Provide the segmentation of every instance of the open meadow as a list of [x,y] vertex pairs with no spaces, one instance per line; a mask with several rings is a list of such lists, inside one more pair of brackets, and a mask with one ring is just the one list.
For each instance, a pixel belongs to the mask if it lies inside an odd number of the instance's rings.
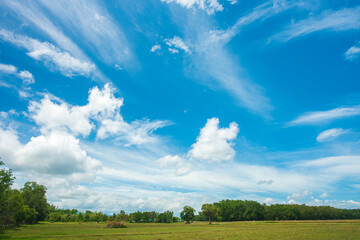
[[181,223],[160,224],[152,223],[127,223],[127,228],[105,228],[106,223],[49,223],[45,222],[34,225],[26,225],[13,230],[6,231],[4,234],[0,234],[0,239],[275,239],[279,240],[284,239],[324,239],[328,240],[335,239],[360,239],[360,220],[333,220],[331,221],[291,221],[237,222],[227,222],[217,223],[210,225],[205,222],[199,222],[188,225]]

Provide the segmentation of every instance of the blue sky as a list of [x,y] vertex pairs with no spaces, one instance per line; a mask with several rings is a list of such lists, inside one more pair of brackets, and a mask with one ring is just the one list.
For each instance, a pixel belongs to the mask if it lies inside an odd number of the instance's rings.
[[344,208],[360,208],[360,138],[359,120],[360,110],[360,6],[357,1],[322,1],[170,0],[130,1],[12,1],[2,0],[0,6],[0,155],[17,177],[15,187],[20,187],[26,181],[36,181],[48,187],[48,200],[59,207],[98,210],[110,213],[123,209],[128,212],[140,210],[173,211],[178,213],[186,203],[200,210],[202,204],[227,199],[247,199],[267,203],[305,203],[311,205],[328,205]]

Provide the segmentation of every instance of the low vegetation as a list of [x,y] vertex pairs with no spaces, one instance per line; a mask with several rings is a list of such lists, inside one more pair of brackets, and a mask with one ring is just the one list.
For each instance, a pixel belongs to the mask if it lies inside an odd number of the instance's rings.
[[191,224],[177,223],[166,224],[158,223],[126,223],[127,228],[105,228],[105,223],[45,223],[30,225],[7,231],[0,236],[0,238],[9,239],[138,239],[140,240],[153,239],[235,239],[259,240],[264,239],[289,240],[300,240],[309,239],[313,240],[320,239],[334,240],[343,239],[360,239],[360,220],[322,220],[320,221],[261,221],[223,222],[209,225],[207,222],[196,222]]
[[123,222],[119,222],[115,220],[112,221],[108,220],[106,227],[109,228],[126,228],[126,226]]

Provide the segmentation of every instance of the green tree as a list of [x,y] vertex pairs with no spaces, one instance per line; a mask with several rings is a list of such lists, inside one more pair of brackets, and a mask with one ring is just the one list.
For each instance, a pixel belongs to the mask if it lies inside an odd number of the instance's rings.
[[26,182],[21,190],[21,192],[25,202],[25,205],[28,205],[30,209],[31,208],[35,209],[35,210],[38,214],[36,220],[38,221],[42,221],[45,219],[49,205],[47,202],[46,193],[46,187],[42,185],[40,185],[35,182]]
[[203,204],[202,207],[202,214],[208,218],[209,222],[210,225],[214,219],[215,220],[216,220],[218,215],[220,211],[219,207],[213,204]]
[[[0,231],[5,229],[9,226],[15,223],[15,219],[9,205],[11,204],[11,198],[13,194],[11,190],[11,187],[15,178],[12,174],[12,170],[3,168],[1,169],[0,170]],[[0,159],[0,166],[5,165]]]
[[184,206],[183,210],[180,214],[182,220],[186,221],[186,224],[190,224],[190,222],[194,217],[195,209],[189,206]]

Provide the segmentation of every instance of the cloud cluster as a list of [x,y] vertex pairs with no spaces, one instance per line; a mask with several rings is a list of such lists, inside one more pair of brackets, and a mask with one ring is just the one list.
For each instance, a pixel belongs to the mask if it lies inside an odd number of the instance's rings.
[[135,144],[141,144],[156,141],[156,138],[150,135],[153,131],[169,124],[169,121],[160,121],[138,120],[131,123],[125,122],[120,114],[120,109],[123,105],[123,99],[114,97],[114,90],[107,83],[101,91],[97,86],[90,90],[87,104],[83,106],[72,106],[64,102],[56,102],[47,95],[39,102],[30,102],[29,111],[31,117],[41,128],[41,132],[44,134],[54,131],[65,131],[75,135],[81,135],[86,138],[97,127],[97,138],[102,139],[110,137],[116,137],[130,145]]
[[93,173],[101,167],[101,162],[93,158],[89,157],[85,151],[81,149],[78,139],[69,134],[61,132],[52,132],[47,135],[41,135],[37,137],[32,137],[28,143],[24,144],[20,143],[17,133],[13,130],[0,128],[0,152],[3,158],[6,159],[6,163],[17,171],[23,171],[29,173],[33,173],[45,175],[49,175],[70,176],[87,182],[93,180],[95,176]]
[[23,80],[23,84],[26,85],[34,84],[35,82],[35,80],[33,76],[29,71],[25,70],[22,71],[18,71],[17,67],[16,67],[12,65],[2,64],[0,62],[0,75],[1,73],[14,75]]
[[177,36],[175,36],[171,39],[166,39],[164,40],[167,46],[168,44],[169,48],[168,48],[171,53],[177,53],[180,51],[178,50],[183,50],[185,52],[189,54],[191,54],[191,52],[189,46],[186,44],[185,44],[183,40]]
[[[211,15],[218,11],[222,11],[224,9],[222,5],[216,0],[160,0],[163,2],[170,3],[174,3],[179,4],[179,5],[188,9],[195,7],[195,6],[204,11],[206,11],[207,14]],[[233,0],[228,0],[232,3],[230,4],[234,4],[237,2]]]

